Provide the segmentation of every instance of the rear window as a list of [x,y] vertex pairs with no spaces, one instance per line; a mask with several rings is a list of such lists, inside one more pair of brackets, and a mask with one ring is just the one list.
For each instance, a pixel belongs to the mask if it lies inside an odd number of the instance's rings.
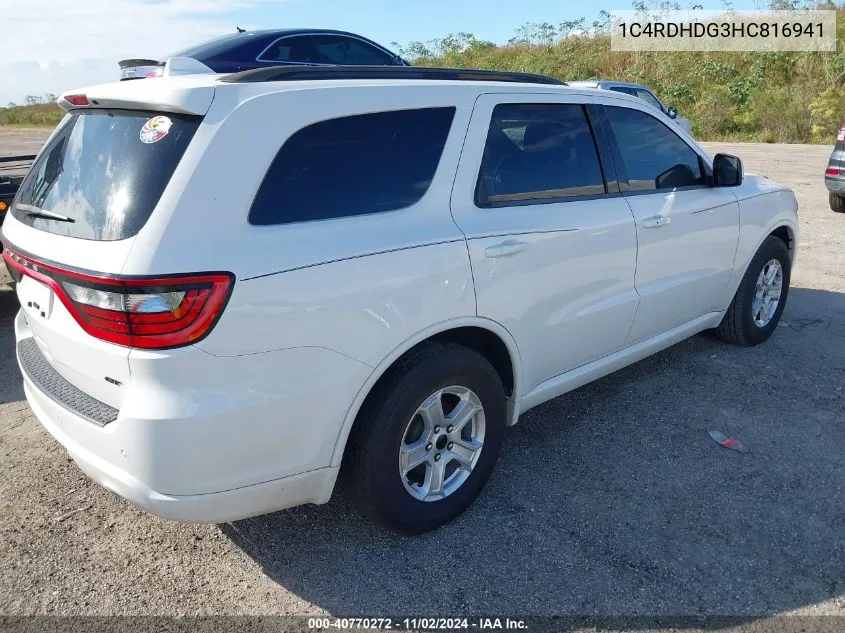
[[113,241],[135,236],[148,220],[199,125],[201,117],[146,111],[104,110],[86,110],[70,114],[29,171],[12,209],[12,215],[21,222],[47,232],[88,240]]
[[254,35],[237,33],[205,41],[193,46],[181,50],[167,57],[201,57],[205,59],[228,51],[244,42],[254,38]]
[[397,210],[416,204],[426,192],[433,178],[449,133],[455,110],[454,106],[382,112],[344,117],[320,122],[299,130],[286,141],[271,164],[250,210],[249,222],[254,225],[269,225],[347,217]]

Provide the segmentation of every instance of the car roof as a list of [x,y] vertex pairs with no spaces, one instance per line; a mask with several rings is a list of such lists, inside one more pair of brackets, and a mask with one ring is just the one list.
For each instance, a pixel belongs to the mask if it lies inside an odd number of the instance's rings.
[[311,27],[297,27],[295,28],[247,30],[242,33],[232,34],[235,35],[250,35],[250,34],[262,36],[279,36],[299,34],[318,33],[345,35],[351,35],[360,38],[365,37],[353,32],[342,30],[330,29]]
[[300,28],[270,29],[247,30],[229,33],[197,43],[181,50],[170,56],[194,56],[214,50],[219,51],[228,49],[228,47],[252,38],[269,39],[278,37],[315,34],[340,35],[368,41],[383,49],[382,45],[359,34],[353,32],[333,29],[313,28],[300,27]]
[[[234,103],[261,95],[292,91],[372,87],[406,88],[410,90],[445,90],[452,94],[464,94],[470,98],[493,91],[498,94],[513,93],[559,94],[563,92],[590,97],[597,96],[594,88],[567,85],[563,83],[540,83],[516,81],[513,77],[503,81],[492,76],[472,77],[472,71],[457,79],[422,73],[420,78],[411,77],[406,68],[392,70],[396,75],[389,77],[390,70],[376,67],[373,76],[355,76],[362,68],[355,68],[339,71],[350,78],[336,76],[339,69],[318,67],[282,69],[276,68],[232,74],[200,74],[169,76],[140,81],[115,81],[68,91],[62,95],[84,94],[99,107],[145,108],[202,115],[206,113],[215,90],[232,91]],[[607,92],[602,97],[642,106],[643,101],[625,93]],[[283,76],[255,79],[263,73],[277,73]],[[303,72],[323,76],[314,78],[302,77]],[[457,72],[467,69],[433,69]],[[419,67],[419,71],[433,70]],[[59,104],[66,108],[60,97]]]

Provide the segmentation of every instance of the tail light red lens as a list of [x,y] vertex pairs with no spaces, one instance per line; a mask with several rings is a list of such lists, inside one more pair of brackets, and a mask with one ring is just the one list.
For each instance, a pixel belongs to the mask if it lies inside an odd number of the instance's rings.
[[62,98],[73,106],[89,106],[89,101],[86,95],[82,94],[75,94],[73,95],[66,95]]
[[209,334],[225,308],[234,284],[234,275],[227,272],[219,272],[159,277],[110,277],[72,271],[31,259],[7,248],[3,253],[3,257],[11,268],[51,287],[81,328],[94,337],[119,345],[144,349],[164,349],[184,346],[197,342]]
[[838,168],[832,168],[828,167],[826,170],[826,175],[829,175],[836,176],[840,175],[840,169]]

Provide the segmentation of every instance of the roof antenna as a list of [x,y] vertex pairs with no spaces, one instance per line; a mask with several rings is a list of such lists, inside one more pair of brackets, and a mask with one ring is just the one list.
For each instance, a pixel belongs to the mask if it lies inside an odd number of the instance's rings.
[[238,34],[246,32],[246,30],[238,26],[236,26],[236,29]]

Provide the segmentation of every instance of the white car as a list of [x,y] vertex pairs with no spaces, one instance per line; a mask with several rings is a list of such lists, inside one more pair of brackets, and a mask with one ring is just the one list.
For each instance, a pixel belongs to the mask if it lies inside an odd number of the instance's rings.
[[784,309],[798,238],[797,203],[792,191],[761,177],[743,175],[740,159],[723,154],[712,158],[662,114],[639,99],[613,92],[570,88],[551,79],[514,74],[418,69],[270,69],[223,76],[166,77],[156,82],[115,82],[65,94],[59,100],[69,112],[39,154],[1,231],[22,307],[15,319],[17,353],[28,401],[36,416],[90,478],[156,515],[191,522],[224,522],[331,498],[340,471],[364,513],[401,532],[419,533],[438,527],[463,512],[478,496],[494,469],[508,427],[535,406],[709,328],[741,346],[762,343],[772,334]]
[[575,87],[590,87],[628,94],[639,98],[664,113],[688,134],[692,136],[692,128],[688,119],[678,114],[677,109],[673,106],[666,106],[647,86],[638,83],[603,80],[588,80],[586,81],[570,81],[566,84]]

